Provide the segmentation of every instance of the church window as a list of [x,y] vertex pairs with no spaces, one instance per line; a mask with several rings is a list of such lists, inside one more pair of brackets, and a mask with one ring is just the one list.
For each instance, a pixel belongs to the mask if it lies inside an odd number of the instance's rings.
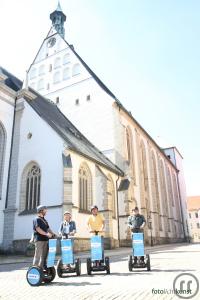
[[76,99],[75,102],[76,105],[79,105],[79,99]]
[[86,164],[82,164],[79,170],[79,207],[81,211],[90,211],[90,210],[92,203],[92,178],[91,173],[89,169]]
[[130,132],[128,128],[126,128],[126,140],[127,154],[127,160],[129,164],[131,161],[131,153],[132,155],[131,151],[132,153],[131,144],[131,136]]
[[6,134],[5,130],[3,126],[0,121],[0,201],[1,199],[2,188],[3,176],[4,161],[5,155],[6,139]]
[[52,64],[50,64],[49,67],[49,72],[52,72]]
[[39,68],[38,76],[39,75],[44,75],[45,73],[45,65],[41,65]]
[[90,95],[87,95],[86,100],[88,101],[92,100],[91,99]]
[[57,57],[54,62],[54,69],[59,68],[61,65],[61,58],[59,57]]
[[47,90],[51,89],[50,88],[50,84],[48,82],[47,84]]
[[59,104],[59,97],[56,97],[56,104]]
[[38,82],[38,84],[37,89],[40,90],[44,89],[44,79],[40,79]]
[[78,63],[74,65],[72,69],[72,76],[76,76],[76,75],[80,74],[80,63],[79,65]]
[[25,169],[22,176],[21,188],[21,192],[20,199],[21,199],[20,204],[20,211],[34,211],[36,208],[40,203],[40,199],[41,181],[41,171],[38,165],[37,164],[32,162]]
[[108,203],[108,209],[112,211],[112,217],[115,218],[116,218],[116,206],[115,193],[115,189],[113,181],[110,175],[108,176],[107,187]]
[[32,79],[36,77],[36,72],[37,72],[36,68],[33,68],[30,72],[30,79]]
[[69,54],[65,54],[63,58],[63,65],[70,63],[70,54],[68,53]]
[[66,80],[70,78],[70,69],[69,68],[65,68],[63,71],[63,80]]
[[61,80],[61,73],[60,72],[56,72],[54,75],[53,80],[54,83],[59,83]]

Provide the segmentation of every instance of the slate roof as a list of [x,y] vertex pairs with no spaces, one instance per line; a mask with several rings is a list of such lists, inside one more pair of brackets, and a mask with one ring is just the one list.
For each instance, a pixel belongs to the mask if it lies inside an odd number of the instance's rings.
[[17,92],[18,91],[22,88],[23,82],[16,77],[5,69],[4,68],[0,66],[0,73],[1,73],[8,77],[5,81],[5,84],[10,88]]
[[32,108],[39,114],[41,118],[49,124],[66,142],[70,149],[96,162],[105,167],[122,176],[123,176],[123,172],[114,164],[99,150],[72,124],[52,101],[48,100],[34,91],[35,94],[37,94],[37,98],[30,100],[25,98]]

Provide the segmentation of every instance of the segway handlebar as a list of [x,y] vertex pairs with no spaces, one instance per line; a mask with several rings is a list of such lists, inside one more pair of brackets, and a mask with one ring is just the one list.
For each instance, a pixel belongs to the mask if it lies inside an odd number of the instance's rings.
[[93,230],[95,231],[90,231],[90,233],[95,233],[95,235],[99,235],[97,234],[105,232],[106,231],[99,231]]

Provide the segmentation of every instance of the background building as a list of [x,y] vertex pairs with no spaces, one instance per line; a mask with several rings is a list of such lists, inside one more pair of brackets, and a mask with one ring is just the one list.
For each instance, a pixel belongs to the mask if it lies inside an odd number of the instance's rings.
[[200,196],[192,196],[187,198],[188,204],[189,223],[189,226],[191,234],[191,241],[194,242],[200,242]]

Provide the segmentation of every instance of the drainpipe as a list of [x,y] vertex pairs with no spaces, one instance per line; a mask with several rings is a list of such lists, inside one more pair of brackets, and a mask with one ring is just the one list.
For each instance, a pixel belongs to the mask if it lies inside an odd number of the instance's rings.
[[118,216],[117,220],[118,230],[118,235],[119,245],[120,247],[120,230],[119,215],[119,199],[118,195],[119,191],[118,193],[118,188],[119,174],[118,177],[116,181],[116,196],[117,200],[116,198],[117,202],[116,200],[117,204],[117,216]]
[[13,142],[14,138],[15,122],[16,114],[16,110],[17,96],[15,99],[14,109],[13,122],[12,128],[11,145],[10,154],[9,161],[8,174],[7,183],[6,194],[5,209],[7,209],[8,205],[8,194],[10,179],[11,164],[11,160],[13,151]]

